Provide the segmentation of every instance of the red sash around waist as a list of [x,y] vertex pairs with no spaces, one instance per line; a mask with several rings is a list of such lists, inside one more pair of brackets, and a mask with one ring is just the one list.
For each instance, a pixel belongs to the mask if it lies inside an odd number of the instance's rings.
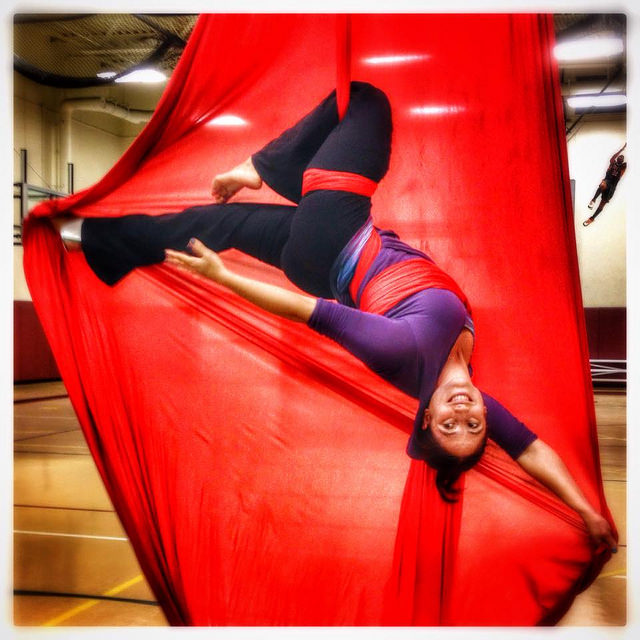
[[370,179],[354,173],[338,171],[334,171],[312,168],[305,171],[303,175],[302,188],[302,196],[313,190],[330,190],[345,191],[364,196],[371,197],[375,191],[377,183]]
[[381,247],[380,237],[375,230],[364,247],[357,265],[350,287],[351,296],[361,310],[381,315],[406,298],[424,289],[433,288],[449,290],[457,296],[471,315],[471,310],[467,298],[454,280],[434,263],[424,258],[417,257],[393,264],[381,271],[366,284],[358,300],[357,294],[363,279]]

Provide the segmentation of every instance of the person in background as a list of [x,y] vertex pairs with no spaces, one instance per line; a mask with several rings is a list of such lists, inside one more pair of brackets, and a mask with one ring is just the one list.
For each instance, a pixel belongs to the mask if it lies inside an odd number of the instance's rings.
[[593,208],[598,197],[601,197],[598,207],[594,213],[583,222],[583,226],[589,226],[602,211],[607,203],[611,200],[619,181],[626,170],[627,165],[621,152],[626,148],[626,144],[610,158],[609,165],[605,177],[600,184],[588,206],[589,210]]

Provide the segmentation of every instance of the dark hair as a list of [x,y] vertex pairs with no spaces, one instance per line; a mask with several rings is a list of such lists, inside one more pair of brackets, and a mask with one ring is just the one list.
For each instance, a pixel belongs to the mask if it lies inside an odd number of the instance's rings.
[[486,434],[481,444],[475,452],[465,457],[458,457],[448,452],[436,441],[430,428],[421,433],[420,444],[425,462],[437,471],[436,480],[436,486],[441,496],[446,502],[455,503],[458,499],[459,489],[454,486],[461,474],[475,466],[482,456],[486,446],[487,438]]
[[622,155],[621,155],[617,157],[616,160],[618,164],[622,164],[624,160],[624,156]]

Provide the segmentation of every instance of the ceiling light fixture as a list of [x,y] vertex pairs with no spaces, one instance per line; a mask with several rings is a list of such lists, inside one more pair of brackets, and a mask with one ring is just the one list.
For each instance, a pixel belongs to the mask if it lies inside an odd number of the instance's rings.
[[609,108],[620,107],[626,105],[627,99],[625,95],[620,93],[602,93],[600,94],[580,94],[567,97],[567,105],[574,109]]
[[154,69],[148,68],[140,68],[133,71],[120,77],[115,80],[116,83],[159,83],[163,82],[167,79],[165,74]]
[[618,37],[606,36],[592,36],[557,44],[554,49],[554,54],[557,60],[561,62],[571,62],[588,61],[606,58],[622,54],[624,48],[622,39]]

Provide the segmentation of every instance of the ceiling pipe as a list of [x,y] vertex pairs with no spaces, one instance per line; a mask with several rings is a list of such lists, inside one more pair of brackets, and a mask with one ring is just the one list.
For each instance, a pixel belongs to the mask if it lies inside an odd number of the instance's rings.
[[75,98],[64,100],[61,104],[61,110],[64,115],[69,115],[74,111],[89,111],[106,113],[125,120],[132,123],[140,123],[147,122],[153,113],[153,110],[133,110],[119,105],[104,98]]
[[62,156],[65,163],[72,163],[72,114],[77,111],[97,112],[107,114],[124,120],[131,123],[137,124],[149,122],[154,110],[138,110],[130,109],[121,106],[104,98],[75,98],[64,100],[61,104],[60,109],[62,116],[62,129],[63,151]]

